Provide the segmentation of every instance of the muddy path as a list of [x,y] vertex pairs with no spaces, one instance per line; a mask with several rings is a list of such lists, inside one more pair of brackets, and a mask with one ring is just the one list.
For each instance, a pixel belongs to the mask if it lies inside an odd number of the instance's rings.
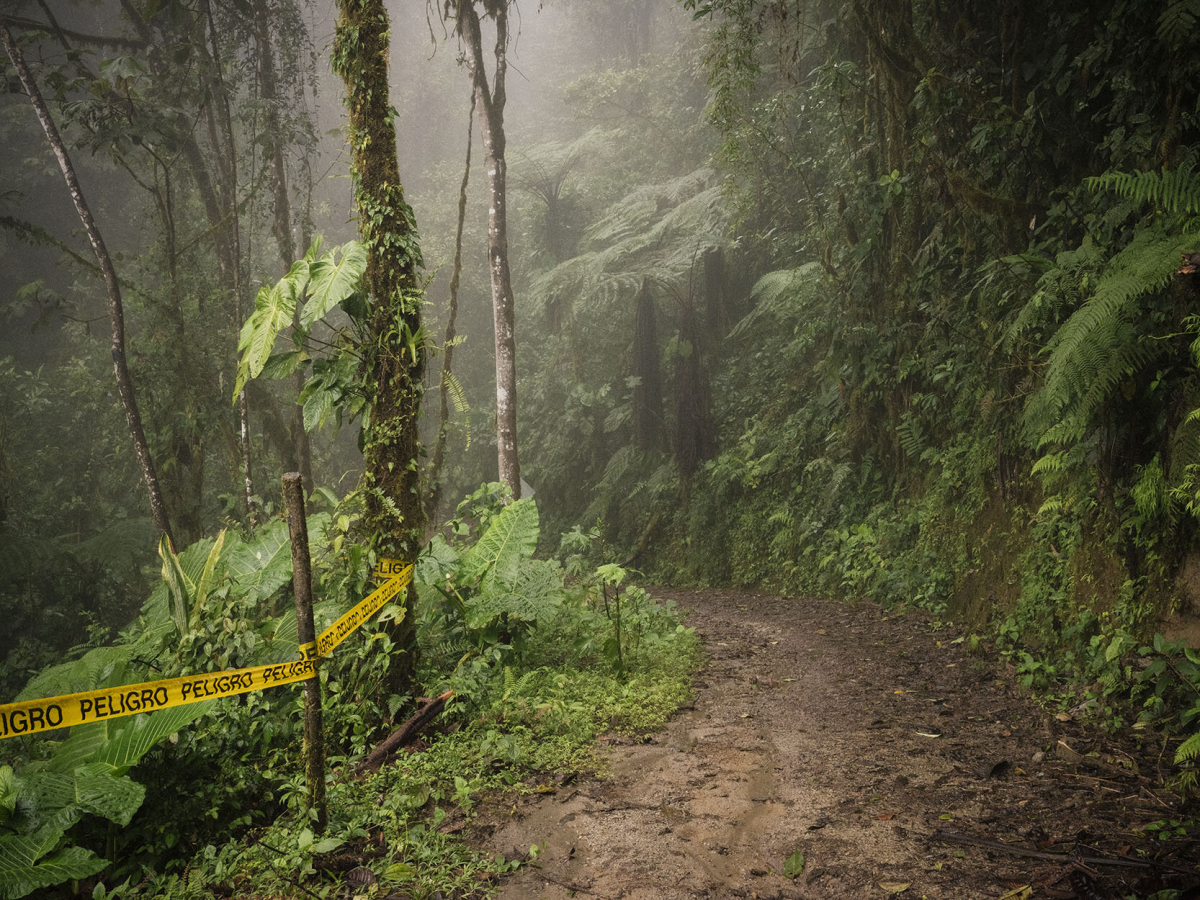
[[[483,814],[474,832],[479,846],[508,855],[538,843],[543,855],[501,885],[502,899],[584,897],[671,900],[675,898],[947,898],[1124,897],[1200,883],[1200,875],[1186,876],[1157,866],[1071,865],[1054,855],[1137,858],[1145,850],[1179,869],[1195,871],[1200,845],[1187,839],[1156,842],[1136,829],[1181,815],[1176,797],[1161,787],[1167,756],[1155,739],[1114,738],[1077,722],[1059,722],[1027,698],[1003,666],[969,655],[953,631],[935,630],[919,615],[892,615],[867,602],[851,605],[746,592],[657,590],[655,594],[677,600],[706,644],[707,663],[697,677],[695,702],[646,743],[612,743],[606,778],[544,787],[545,792]],[[783,872],[797,850],[804,855],[803,872]],[[994,848],[965,842],[938,831],[998,842]]]

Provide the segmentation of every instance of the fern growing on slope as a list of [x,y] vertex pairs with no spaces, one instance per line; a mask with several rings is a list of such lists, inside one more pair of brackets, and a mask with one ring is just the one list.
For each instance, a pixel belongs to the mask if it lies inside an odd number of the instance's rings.
[[[1107,409],[1133,399],[1145,375],[1180,365],[1178,347],[1169,340],[1180,328],[1164,297],[1176,274],[1181,256],[1194,249],[1199,237],[1195,216],[1200,210],[1200,177],[1189,163],[1174,170],[1108,173],[1085,180],[1085,187],[1096,193],[1110,192],[1125,200],[1099,219],[1097,227],[1119,233],[1130,214],[1153,204],[1152,212],[1135,226],[1134,238],[1111,257],[1089,236],[1077,250],[1061,253],[1039,279],[1036,292],[1019,313],[1007,336],[1010,346],[1022,337],[1045,341],[1041,351],[1046,361],[1041,384],[1028,402],[1024,416],[1025,435],[1030,446],[1044,454],[1034,468],[1050,491],[1058,491],[1098,450],[1101,457],[1114,451],[1114,430],[1102,435],[1106,422],[1118,431],[1123,424]],[[1171,472],[1177,488],[1181,468],[1176,461],[1192,457],[1189,428],[1180,426],[1171,438]],[[1172,387],[1189,395],[1194,376],[1190,373]],[[1063,499],[1052,495],[1043,509],[1062,509]],[[1151,381],[1151,392],[1162,380],[1161,375]],[[1195,331],[1194,324],[1184,321],[1183,329]]]
[[[1195,240],[1189,235],[1172,235],[1155,226],[1141,231],[1131,243],[1095,272],[1088,266],[1074,267],[1074,258],[1043,276],[1035,300],[1044,296],[1053,307],[1058,292],[1074,292],[1086,298],[1049,340],[1043,351],[1048,361],[1043,385],[1027,407],[1025,421],[1028,437],[1037,449],[1081,441],[1094,422],[1099,409],[1115,392],[1121,382],[1143,370],[1160,352],[1144,329],[1142,299],[1167,287],[1176,272],[1181,251]],[[1022,316],[1017,326],[1025,326],[1029,320]]]

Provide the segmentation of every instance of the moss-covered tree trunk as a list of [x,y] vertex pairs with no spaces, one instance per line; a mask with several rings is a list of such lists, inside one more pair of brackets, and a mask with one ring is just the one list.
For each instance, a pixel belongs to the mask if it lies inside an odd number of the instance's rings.
[[[393,115],[388,90],[389,23],[383,0],[338,0],[339,15],[333,53],[333,67],[346,84],[355,197],[359,212],[359,232],[368,252],[366,280],[371,306],[368,336],[363,347],[362,380],[369,404],[369,420],[364,433],[366,525],[384,556],[414,561],[423,538],[424,519],[418,477],[418,418],[424,363],[420,318],[418,269],[421,261],[414,216],[405,200],[399,176]],[[410,585],[405,604],[408,615],[390,631],[393,642],[404,651],[390,670],[389,691],[402,694],[410,692],[416,659],[415,624],[411,611],[415,595]]]

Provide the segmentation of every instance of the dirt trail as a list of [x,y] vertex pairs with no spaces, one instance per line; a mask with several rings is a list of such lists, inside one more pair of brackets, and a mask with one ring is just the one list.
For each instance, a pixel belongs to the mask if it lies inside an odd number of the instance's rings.
[[[672,900],[676,898],[995,898],[1029,884],[1034,897],[1117,897],[1200,881],[1156,870],[1092,866],[1088,872],[1057,862],[930,838],[939,828],[981,837],[1037,852],[1109,856],[1151,845],[1133,835],[1134,827],[1177,815],[1174,798],[1158,785],[1158,747],[1117,746],[1109,737],[1048,717],[1014,687],[1008,674],[966,654],[953,633],[933,631],[921,617],[888,614],[870,603],[844,604],[729,591],[692,592],[660,589],[655,594],[677,599],[706,643],[707,663],[697,678],[695,703],[648,743],[613,747],[607,778],[567,785],[482,817],[476,836],[489,850],[509,854],[535,843],[545,849],[535,867],[525,867],[501,886],[501,900],[578,897]],[[1200,845],[1183,843],[1155,844],[1177,866],[1193,868]],[[804,873],[785,879],[784,863],[797,849],[805,855]],[[1059,740],[1085,756],[1081,760],[1058,748]]]

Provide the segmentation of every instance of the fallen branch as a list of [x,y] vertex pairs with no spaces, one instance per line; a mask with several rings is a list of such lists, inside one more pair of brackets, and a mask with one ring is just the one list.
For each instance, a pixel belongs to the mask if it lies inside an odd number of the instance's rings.
[[378,772],[388,757],[401,747],[415,739],[422,730],[444,709],[446,703],[454,694],[453,689],[448,691],[429,701],[370,753],[356,768],[356,774],[373,773]]

